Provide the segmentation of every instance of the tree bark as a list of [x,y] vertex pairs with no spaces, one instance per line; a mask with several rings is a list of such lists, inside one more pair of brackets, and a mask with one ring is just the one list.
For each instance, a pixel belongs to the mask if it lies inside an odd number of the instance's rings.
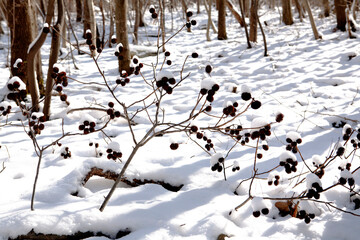
[[323,0],[324,13],[324,17],[329,17],[330,15],[330,7],[329,0]]
[[229,0],[226,0],[226,4],[230,11],[233,15],[235,18],[239,23],[241,27],[244,27],[244,22],[242,18],[239,13],[235,10],[232,4]]
[[[186,17],[186,22],[190,22],[190,19],[187,15],[187,10],[188,10],[185,0],[181,0],[182,7]],[[187,28],[187,32],[191,32],[191,28]]]
[[318,32],[313,17],[309,2],[307,1],[309,0],[303,0],[304,2],[305,7],[308,14],[311,25],[315,39],[316,40],[320,38],[321,38],[321,37]]
[[[30,0],[7,0],[8,18],[8,22],[11,33],[11,62],[10,60],[11,74],[13,76],[18,76],[27,86],[27,90],[29,93],[29,84],[27,76],[27,64],[26,60],[28,48],[33,39],[33,30],[32,25],[36,23],[32,23],[32,12],[30,2]],[[19,58],[23,60],[23,68],[18,68],[14,67],[14,62]]]
[[81,22],[82,18],[82,13],[83,9],[82,8],[82,4],[81,0],[76,0],[76,9],[77,15],[76,20],[77,22]]
[[291,25],[293,24],[293,20],[291,6],[291,1],[289,0],[282,0],[282,13],[283,21],[285,25]]
[[130,71],[130,61],[131,61],[129,44],[128,39],[127,23],[127,19],[128,1],[126,0],[115,0],[115,13],[116,33],[117,43],[121,43],[123,45],[123,49],[120,54],[119,57],[121,56],[122,59],[119,59],[119,72],[126,71],[129,75]]
[[334,0],[336,14],[337,24],[336,28],[342,31],[345,31],[346,29],[346,15],[345,11],[346,7],[346,0]]
[[295,0],[295,2],[296,8],[299,14],[300,23],[301,22],[303,22],[303,13],[301,5],[299,1],[300,0]]
[[258,0],[253,0],[251,1],[250,16],[250,29],[249,40],[252,42],[256,42],[257,40],[257,28],[258,22],[257,18],[258,4]]
[[46,119],[48,120],[50,116],[50,110],[52,91],[54,83],[54,79],[50,76],[53,71],[53,65],[57,62],[60,48],[61,39],[61,35],[60,35],[62,27],[62,24],[64,24],[64,7],[63,0],[57,0],[58,4],[58,18],[53,30],[52,35],[51,48],[50,50],[49,63],[47,75],[45,94],[45,100],[43,112]]
[[[28,64],[27,73],[29,80],[29,87],[31,95],[32,101],[33,111],[38,111],[39,109],[39,89],[37,81],[35,79],[35,67],[34,60],[35,56],[38,52],[45,41],[46,39],[47,33],[42,30],[41,31],[35,41],[28,50],[27,59]],[[56,0],[48,0],[47,11],[45,22],[50,26],[52,17],[53,17],[54,13],[54,1]]]
[[[86,32],[89,28],[92,34],[92,39],[91,39],[93,44],[96,45],[97,31],[96,27],[96,23],[94,9],[93,0],[84,0],[84,29],[83,36],[85,37]],[[90,55],[95,56],[95,51],[92,51]]]
[[241,0],[242,2],[243,10],[245,17],[249,17],[250,15],[250,0]]
[[134,5],[135,15],[134,32],[134,40],[133,42],[136,46],[138,43],[138,30],[140,22],[140,13],[141,11],[139,5],[139,0],[135,0],[133,1]]
[[225,40],[227,39],[226,26],[226,11],[225,0],[217,0],[218,2],[218,40]]

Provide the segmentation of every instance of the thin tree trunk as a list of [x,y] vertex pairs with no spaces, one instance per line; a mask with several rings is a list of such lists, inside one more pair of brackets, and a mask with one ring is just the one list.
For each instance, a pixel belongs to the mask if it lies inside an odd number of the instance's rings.
[[211,10],[212,0],[209,0],[209,9],[207,5],[207,0],[204,0],[204,5],[207,12],[208,17],[207,26],[206,33],[206,37],[207,41],[211,41],[210,32],[210,28],[212,20],[211,19]]
[[197,14],[201,13],[200,12],[200,0],[197,0]]
[[267,45],[265,33],[264,31],[258,15],[257,16],[259,27],[261,31],[263,39],[264,45],[264,57],[267,57],[268,56],[267,49]]
[[321,38],[321,37],[318,32],[316,27],[314,19],[312,13],[309,2],[307,1],[309,0],[303,0],[306,10],[308,14],[311,25],[315,39],[316,40],[320,38]]
[[[7,8],[8,10],[8,22],[11,33],[11,62],[10,60],[11,74],[13,76],[17,76],[27,85],[27,89],[29,92],[29,84],[27,76],[27,63],[25,60],[27,56],[27,51],[29,46],[33,39],[33,31],[32,24],[33,26],[32,19],[33,21],[31,6],[29,0],[13,0],[8,2]],[[14,67],[14,62],[19,58],[23,60],[23,68],[18,68]]]
[[60,32],[62,27],[62,24],[64,24],[64,7],[63,0],[57,0],[58,4],[58,18],[53,30],[52,37],[50,53],[49,59],[49,63],[47,75],[45,96],[45,100],[43,112],[46,119],[48,120],[50,116],[50,110],[52,91],[54,83],[54,81],[51,75],[53,71],[53,65],[57,62],[60,48],[61,38]]
[[293,24],[293,20],[291,6],[291,1],[289,0],[282,0],[282,13],[283,21],[285,25],[291,25]]
[[134,0],[135,19],[134,28],[134,40],[133,42],[136,46],[138,43],[138,30],[140,22],[140,11],[141,11],[139,7],[139,0]]
[[226,0],[226,4],[230,11],[232,13],[235,18],[239,23],[241,27],[244,27],[244,23],[242,18],[239,13],[235,10],[232,4],[229,0]]
[[330,15],[330,7],[329,0],[323,0],[324,13],[324,17],[329,17]]
[[82,18],[82,11],[83,13],[82,5],[82,1],[80,0],[76,0],[76,9],[77,15],[76,20],[77,22],[81,22]]
[[334,0],[335,7],[336,13],[337,24],[336,28],[342,31],[345,31],[346,29],[346,15],[345,11],[346,7],[346,0]]
[[245,17],[249,17],[250,15],[250,0],[242,0],[242,3],[244,4],[242,4]]
[[225,0],[217,0],[218,2],[218,40],[225,40],[227,39],[226,26],[226,17]]
[[[190,22],[190,19],[187,15],[187,10],[188,10],[185,0],[181,0],[181,4],[182,4],[183,11],[185,14],[186,18],[186,22]],[[187,32],[191,32],[191,28],[187,28]]]
[[165,49],[165,29],[164,12],[165,8],[164,1],[159,0],[160,14],[160,27],[161,31],[162,45],[162,50],[163,52],[167,51]]
[[217,33],[218,32],[216,27],[211,18],[211,13],[212,0],[204,0],[204,5],[208,15],[209,18],[210,16],[210,19],[207,20],[210,21],[210,25],[214,33]]
[[296,8],[299,14],[300,23],[301,22],[303,22],[303,13],[302,8],[299,2],[299,0],[295,0],[295,2]]
[[[97,36],[96,25],[94,9],[93,0],[84,0],[84,31],[83,35],[85,38],[85,33],[89,28],[92,34],[92,39],[91,39],[93,44],[96,45],[96,40]],[[92,56],[96,55],[95,54],[95,51],[92,51]]]
[[249,36],[247,26],[245,19],[243,8],[243,4],[242,0],[239,0],[239,4],[241,13],[244,23],[245,32],[248,46],[248,48],[252,48],[249,38]]
[[121,56],[122,59],[119,59],[119,72],[126,71],[129,75],[130,71],[130,62],[131,60],[130,55],[130,51],[128,39],[127,24],[127,19],[128,1],[126,0],[115,0],[115,12],[116,32],[117,42],[122,44],[123,45],[123,49],[120,54],[119,57]]
[[[35,42],[32,43],[30,48],[28,50],[27,59],[28,65],[27,72],[29,83],[30,92],[32,100],[33,111],[38,111],[39,109],[39,89],[37,81],[35,79],[35,68],[34,59],[36,55],[45,41],[46,39],[47,33],[42,30],[39,34],[39,37],[36,38]],[[50,26],[52,17],[53,17],[54,13],[54,4],[55,0],[48,0],[47,11],[45,22]]]
[[250,29],[249,40],[252,42],[256,42],[257,40],[257,24],[258,26],[257,18],[258,4],[258,0],[253,0],[251,1],[250,16]]
[[113,1],[111,1],[109,2],[110,12],[110,24],[109,28],[110,28],[109,32],[109,36],[108,45],[110,47],[112,47],[112,43],[111,40],[114,34],[114,5]]

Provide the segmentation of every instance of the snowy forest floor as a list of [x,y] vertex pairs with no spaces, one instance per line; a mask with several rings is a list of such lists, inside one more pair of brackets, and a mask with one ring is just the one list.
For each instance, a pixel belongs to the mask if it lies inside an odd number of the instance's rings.
[[[163,182],[182,188],[176,192],[170,191],[158,184],[145,184],[134,188],[121,182],[103,213],[99,208],[114,181],[94,176],[84,186],[80,183],[93,166],[119,172],[134,146],[126,121],[118,119],[111,122],[104,132],[69,137],[61,140],[62,147],[55,145],[44,152],[35,199],[35,211],[30,211],[30,201],[38,158],[32,143],[20,123],[28,121],[21,115],[16,104],[12,103],[12,113],[8,118],[0,116],[0,163],[7,167],[0,174],[0,239],[14,238],[31,232],[47,234],[70,235],[79,232],[100,232],[106,235],[86,239],[114,239],[119,231],[131,231],[123,239],[215,239],[222,233],[229,239],[356,239],[360,234],[358,226],[360,218],[313,201],[301,201],[299,207],[316,215],[309,225],[302,220],[290,216],[280,217],[274,200],[264,200],[259,203],[271,209],[269,214],[255,218],[252,213],[258,207],[251,200],[235,212],[234,208],[247,199],[250,181],[240,182],[252,177],[255,149],[238,144],[225,159],[227,179],[220,173],[211,171],[210,157],[183,133],[156,137],[139,150],[125,175],[128,180]],[[292,26],[280,24],[278,12],[262,8],[260,12],[267,40],[269,57],[263,57],[263,42],[259,31],[258,42],[248,50],[244,31],[229,12],[227,18],[228,40],[218,41],[215,33],[211,35],[212,41],[206,41],[205,30],[207,19],[205,11],[192,17],[199,23],[189,33],[183,30],[166,45],[173,65],[163,67],[179,80],[185,57],[197,51],[199,58],[188,58],[182,75],[190,75],[171,94],[164,97],[162,104],[166,121],[175,123],[187,118],[197,99],[201,82],[206,77],[205,66],[210,64],[214,67],[210,77],[221,86],[212,105],[212,114],[221,116],[224,102],[236,100],[243,109],[247,103],[241,99],[241,89],[244,84],[251,89],[252,96],[263,103],[259,110],[249,109],[234,122],[249,127],[254,119],[261,117],[272,123],[278,111],[284,114],[284,122],[272,125],[272,134],[266,139],[270,149],[261,153],[265,156],[256,163],[259,173],[269,170],[279,165],[279,157],[285,150],[287,132],[296,131],[303,137],[299,148],[305,161],[312,166],[312,157],[318,154],[323,161],[338,142],[342,140],[342,129],[332,126],[346,122],[356,129],[360,119],[359,69],[360,57],[359,38],[349,40],[347,32],[332,32],[336,24],[334,14],[329,18],[317,18],[319,12],[314,11],[317,26],[323,40],[315,41],[308,19],[301,22],[297,18]],[[37,138],[40,145],[45,146],[58,138],[65,132],[79,132],[78,126],[85,114],[94,118],[99,126],[105,123],[106,113],[101,111],[78,111],[67,113],[72,109],[94,107],[106,109],[108,102],[113,101],[93,60],[87,55],[79,55],[74,51],[78,71],[66,54],[70,49],[64,49],[58,65],[73,79],[64,90],[68,96],[69,107],[56,96],[53,97],[51,120],[45,123],[45,128]],[[267,175],[262,179],[253,179],[252,195],[256,197],[290,197],[307,189],[305,182],[294,188],[297,178],[290,178],[307,170],[297,153],[298,167],[296,173],[286,174],[283,167],[276,168],[281,180],[278,186],[268,186]],[[139,46],[130,45],[145,65],[141,72],[148,81],[155,79],[152,64],[156,64],[156,56],[141,57],[142,51],[156,50],[157,23],[146,12],[145,19],[149,26],[140,29]],[[140,76],[131,76],[129,85],[117,88],[115,93],[123,103],[128,104],[140,99],[153,91]],[[341,209],[359,214],[350,200],[349,189],[338,186],[321,194],[319,200],[331,202]],[[112,87],[119,74],[114,49],[105,47],[98,60],[99,65]],[[338,167],[351,161],[353,170],[360,165],[359,157],[356,152],[351,159],[338,158],[329,165],[321,182],[324,188],[337,182],[341,176]],[[0,42],[5,43],[0,51],[0,98],[4,99],[9,74],[6,67],[8,35],[3,35]],[[226,155],[234,142],[224,135],[207,131],[207,137],[212,139],[216,152]],[[150,108],[148,113],[142,112],[135,117],[134,135],[139,138],[151,127],[147,114],[153,116],[156,108]],[[123,162],[108,160],[105,152],[110,141],[120,143]],[[196,119],[197,126],[204,127],[216,124],[217,119],[205,114]],[[50,37],[41,50],[45,73],[50,46]],[[174,32],[185,23],[181,13],[174,13]],[[97,142],[104,153],[103,157],[96,157],[94,147],[89,147],[89,141]],[[129,108],[130,115],[144,106],[141,102]],[[59,155],[68,146],[72,156],[66,159]],[[175,152],[169,148],[171,140],[181,144]],[[240,171],[230,171],[234,160],[239,161]],[[360,172],[353,173],[355,184],[360,183]],[[167,19],[167,39],[170,35],[171,20]],[[82,26],[75,25],[80,39]],[[160,65],[165,54],[159,53]],[[204,141],[196,140],[202,146]],[[116,104],[115,109],[122,109]]]

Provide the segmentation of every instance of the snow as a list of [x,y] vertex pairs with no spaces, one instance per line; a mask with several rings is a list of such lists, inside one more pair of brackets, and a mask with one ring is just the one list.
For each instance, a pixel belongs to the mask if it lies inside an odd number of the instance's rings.
[[[67,106],[53,95],[50,121],[45,122],[45,129],[36,137],[40,148],[48,145],[66,133],[74,133],[60,140],[61,146],[55,144],[43,151],[33,211],[29,209],[38,158],[32,141],[26,134],[28,121],[15,102],[1,102],[0,106],[12,106],[10,115],[0,116],[0,240],[19,236],[33,230],[37,233],[52,234],[73,234],[77,232],[100,232],[108,236],[87,239],[115,239],[119,231],[129,230],[130,234],[119,239],[216,239],[221,234],[229,235],[228,239],[357,239],[360,233],[357,225],[359,218],[310,199],[299,199],[299,209],[317,215],[309,224],[290,216],[280,217],[275,203],[284,198],[296,196],[312,188],[313,183],[317,182],[325,189],[339,182],[339,178],[354,179],[354,191],[359,192],[360,171],[352,172],[359,167],[358,149],[347,159],[353,148],[351,144],[346,146],[346,154],[326,163],[325,175],[321,179],[309,171],[300,158],[310,163],[311,171],[334,155],[338,147],[343,146],[342,135],[348,126],[358,126],[360,121],[359,38],[349,40],[347,32],[332,32],[336,22],[334,14],[329,18],[318,18],[320,9],[313,8],[317,26],[324,39],[315,41],[307,18],[302,23],[296,18],[293,26],[280,25],[278,11],[262,8],[259,13],[267,37],[269,57],[263,57],[263,43],[261,38],[248,50],[244,31],[228,11],[227,20],[228,40],[218,42],[216,34],[211,33],[211,41],[206,41],[205,32],[207,17],[203,8],[202,12],[193,16],[198,23],[190,32],[182,31],[164,46],[171,54],[172,66],[164,65],[160,72],[163,54],[159,54],[159,63],[153,54],[157,51],[157,21],[152,20],[149,12],[145,11],[146,28],[139,28],[139,46],[130,45],[130,49],[140,58],[144,66],[141,70],[142,76],[130,75],[131,82],[124,87],[116,87],[114,94],[128,107],[129,114],[137,124],[132,126],[132,134],[127,123],[123,118],[113,119],[104,130],[82,136],[78,128],[85,120],[96,121],[96,131],[110,119],[105,111],[110,101],[115,102],[116,111],[121,109],[109,92],[93,61],[87,54],[79,55],[74,51],[74,57],[79,69],[75,68],[71,59],[64,57],[57,65],[69,75],[69,87],[63,89],[71,105]],[[200,88],[210,89],[218,83],[220,87],[212,103],[201,101],[194,112],[210,105],[213,111],[198,116],[195,120],[186,122],[176,127],[187,131],[155,137],[139,149],[125,173],[124,178],[130,181],[153,181],[135,188],[121,181],[104,211],[98,209],[115,181],[94,175],[84,184],[84,178],[94,167],[119,174],[134,149],[134,138],[139,142],[152,126],[156,110],[160,111],[159,122],[178,123],[186,120],[199,98]],[[243,146],[223,132],[202,129],[225,123],[224,127],[241,125],[245,129],[239,133],[243,138],[248,128],[259,128],[271,122],[271,135],[266,137],[269,151],[259,150],[264,156],[254,162],[256,141],[251,140]],[[320,193],[320,200],[331,203],[340,209],[360,215],[360,209],[355,210],[348,182]],[[114,55],[115,49],[105,47],[99,56],[98,63],[111,87],[115,87],[115,79],[119,76],[117,59]],[[155,90],[148,85],[163,75],[177,79],[189,75],[175,87],[173,93],[164,95],[157,110],[155,96],[147,97]],[[16,76],[9,81],[9,72],[6,66],[9,35],[0,35],[0,100],[6,97],[7,84],[20,79]],[[221,118],[223,107],[238,101],[237,114],[251,103],[239,100],[242,92],[247,92],[262,103],[261,109],[249,109],[227,124],[230,118]],[[190,126],[195,123],[214,144],[214,149],[204,151],[205,141],[190,133]],[[283,167],[278,167],[280,161],[288,159],[299,160],[296,173],[286,174]],[[42,50],[43,69],[46,74],[51,39],[47,38]],[[287,137],[295,141],[301,138],[297,155],[285,150]],[[121,151],[123,155],[120,161],[107,160],[107,147]],[[221,157],[225,158],[225,174],[210,169]],[[174,13],[174,32],[185,23],[179,10]],[[253,211],[269,208],[269,214],[254,218]],[[160,182],[182,187],[177,191],[171,191],[161,186]],[[166,20],[166,40],[171,36],[169,13]],[[82,26],[74,22],[74,29],[81,40]],[[281,123],[273,123],[278,112],[285,114]],[[177,150],[170,150],[169,142],[181,144]],[[183,68],[184,60],[194,52],[198,52],[199,58],[188,58]],[[65,153],[68,147],[72,157],[64,159],[60,153]],[[269,181],[275,182],[275,176],[280,176],[279,185],[268,185]],[[204,71],[209,63],[213,68],[211,76]],[[249,193],[253,198],[236,210],[234,209],[249,198]],[[347,163],[352,163],[351,171],[344,169]],[[30,96],[23,104],[30,108]],[[98,143],[99,147],[89,146],[89,142]],[[260,175],[252,180],[255,169]],[[218,15],[213,7],[213,20]],[[144,104],[152,106],[144,112]],[[237,171],[231,171],[236,166],[242,167]],[[88,52],[88,45],[80,48]],[[155,131],[168,127],[161,125]]]

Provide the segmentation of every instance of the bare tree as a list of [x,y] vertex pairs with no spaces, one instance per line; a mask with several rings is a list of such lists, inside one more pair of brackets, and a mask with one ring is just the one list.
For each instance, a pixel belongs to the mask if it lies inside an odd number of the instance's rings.
[[346,29],[346,15],[345,11],[346,7],[346,0],[334,0],[336,14],[337,24],[336,29],[338,29],[342,31],[345,31]]
[[330,15],[330,7],[329,0],[323,0],[322,3],[323,1],[324,13],[324,17],[329,17]]
[[303,0],[306,10],[308,14],[311,25],[315,39],[316,40],[320,38],[321,38],[321,37],[318,32],[316,27],[315,22],[313,18],[312,12],[308,0]]
[[[30,0],[7,0],[8,22],[11,34],[11,59],[10,61],[11,75],[20,77],[27,86],[27,90],[29,91],[29,85],[27,77],[27,64],[24,60],[25,60],[27,56],[27,52],[28,48],[34,37],[32,25],[36,23],[31,22],[33,20]],[[15,61],[19,58],[23,60],[23,64],[22,68],[18,68],[17,66],[14,66]]]
[[253,0],[251,1],[250,16],[250,27],[249,40],[253,42],[256,42],[257,40],[257,29],[258,21],[257,17],[258,5],[258,0]]
[[[39,51],[44,42],[45,42],[47,34],[49,30],[49,27],[44,27],[39,34],[39,35],[36,39],[31,45],[28,50],[27,59],[28,64],[27,73],[29,82],[29,86],[32,100],[33,110],[34,111],[38,111],[39,109],[39,89],[37,81],[35,81],[35,64],[34,59],[36,55]],[[48,0],[47,11],[47,13],[45,21],[48,26],[50,25],[54,12],[54,4],[55,0]]]
[[135,16],[134,31],[134,38],[133,42],[136,46],[138,43],[138,30],[140,22],[140,14],[141,10],[139,4],[139,0],[133,0],[133,7],[135,12]]
[[81,22],[82,18],[83,9],[82,6],[82,0],[75,0],[76,4],[76,14],[77,12],[76,20],[77,22]]
[[61,38],[61,32],[62,26],[64,23],[64,7],[63,0],[57,0],[58,4],[58,18],[56,23],[53,27],[51,46],[49,59],[49,63],[47,76],[46,87],[45,96],[45,100],[43,112],[46,119],[49,119],[50,114],[51,96],[52,91],[54,83],[53,77],[51,75],[53,72],[53,65],[57,62],[60,48]]
[[[181,0],[182,7],[186,17],[186,21],[189,22],[190,22],[190,19],[188,15],[187,16],[187,12],[188,10],[187,5],[185,1],[186,0]],[[190,32],[191,32],[191,28],[187,28],[187,31]]]
[[218,40],[225,40],[227,39],[226,26],[226,9],[225,0],[217,0],[218,2]]
[[127,21],[128,0],[115,0],[115,13],[116,33],[117,43],[121,43],[122,45],[122,51],[120,52],[119,59],[119,71],[121,74],[123,70],[130,74],[130,61],[131,61],[129,44],[128,40]]
[[[93,0],[84,0],[84,9],[83,7],[84,15],[83,13],[84,20],[83,18],[84,24],[84,30],[83,35],[85,38],[85,33],[89,28],[92,34],[92,38],[91,40],[95,46],[97,34],[96,23],[95,17]],[[95,54],[95,51],[92,51],[92,54]]]
[[282,0],[282,18],[285,25],[291,25],[293,24],[293,20],[291,6],[291,1],[289,0]]

